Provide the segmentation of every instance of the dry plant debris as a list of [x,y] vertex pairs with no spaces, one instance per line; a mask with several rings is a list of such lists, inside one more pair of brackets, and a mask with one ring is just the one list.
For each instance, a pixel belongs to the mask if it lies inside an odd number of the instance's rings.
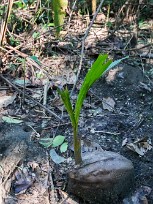
[[[74,84],[78,82],[77,86],[78,92],[81,79],[98,55],[100,53],[108,53],[112,58],[117,59],[129,55],[130,57],[126,63],[109,72],[107,76],[99,81],[88,95],[81,117],[80,126],[80,134],[82,137],[82,147],[83,151],[92,151],[95,149],[111,150],[122,153],[132,160],[136,169],[136,179],[137,189],[142,185],[153,187],[153,183],[152,176],[153,172],[152,167],[152,116],[153,118],[152,106],[153,77],[152,70],[153,57],[152,48],[152,20],[148,20],[138,25],[138,35],[135,41],[133,30],[134,14],[132,20],[118,18],[119,12],[115,17],[117,18],[109,17],[110,27],[105,26],[107,13],[98,14],[98,15],[85,39],[80,78],[77,82],[77,73],[79,66],[82,40],[90,22],[89,16],[77,16],[73,14],[68,25],[64,24],[64,29],[61,33],[61,39],[57,40],[54,36],[54,29],[37,24],[35,17],[35,4],[25,9],[20,9],[13,11],[18,19],[22,19],[23,26],[29,29],[22,32],[16,32],[18,28],[14,24],[14,30],[7,29],[8,34],[3,47],[0,47],[0,66],[1,70],[0,87],[0,179],[8,174],[5,178],[7,182],[6,190],[1,184],[0,189],[0,198],[10,194],[6,199],[6,203],[55,203],[55,202],[68,204],[81,203],[79,200],[74,201],[65,191],[66,179],[66,174],[72,163],[73,151],[71,150],[72,138],[70,125],[67,121],[67,116],[65,112],[56,90],[60,86],[67,86],[71,89]],[[15,141],[2,135],[5,126],[9,126],[8,122],[1,120],[3,116],[23,121],[20,126],[25,127],[26,131],[29,131],[29,125],[36,131],[30,138],[39,148],[38,139],[51,136],[61,134],[65,136],[69,144],[67,152],[61,154],[57,149],[57,153],[66,158],[66,162],[59,164],[53,164],[53,161],[44,156],[46,163],[37,158],[40,152],[47,151],[43,149],[37,151],[36,155],[32,153],[32,157],[29,162],[18,157],[12,157],[18,145],[11,152],[10,158],[6,157],[6,153],[11,145],[6,141],[13,142]],[[140,203],[144,199],[145,204],[153,201],[153,195],[151,191],[139,190],[133,196],[133,204]],[[18,187],[18,182],[25,187],[25,193],[16,196],[10,193],[11,185],[13,178]],[[2,167],[2,161],[10,162],[4,170]],[[20,171],[20,168],[24,170],[26,175],[24,180]],[[122,148],[122,140],[125,146],[129,147],[132,151]],[[46,81],[49,81],[49,84],[45,92],[45,87]],[[21,142],[20,147],[21,148],[24,153],[24,146]],[[120,11],[124,17],[124,6]],[[15,175],[22,178],[15,181]],[[71,100],[75,100],[75,91]],[[46,101],[43,105],[43,100],[46,94]],[[132,198],[125,202],[130,203]],[[34,173],[34,178],[31,177],[33,171]],[[123,138],[127,138],[128,144]],[[14,134],[13,129],[10,133]],[[139,115],[142,115],[141,120]],[[61,120],[60,125],[58,120]],[[26,134],[22,132],[21,135]],[[149,137],[142,137],[145,135]]]

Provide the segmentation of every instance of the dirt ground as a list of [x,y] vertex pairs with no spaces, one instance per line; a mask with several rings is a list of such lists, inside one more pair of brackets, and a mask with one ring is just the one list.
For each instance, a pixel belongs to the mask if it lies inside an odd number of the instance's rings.
[[[88,94],[81,116],[80,125],[80,134],[83,140],[89,140],[98,143],[103,149],[120,153],[132,161],[135,169],[136,189],[142,186],[147,186],[152,188],[153,184],[153,160],[152,162],[153,148],[144,154],[144,156],[139,156],[137,153],[130,150],[126,147],[122,147],[122,142],[127,138],[128,143],[136,141],[138,139],[149,138],[152,143],[153,137],[152,138],[153,127],[152,123],[153,119],[153,109],[152,103],[153,99],[152,90],[152,85],[151,83],[142,71],[140,67],[127,64],[120,65],[121,70],[116,73],[113,80],[110,83],[109,75],[106,77],[101,79],[96,83]],[[6,134],[10,127],[8,125],[1,123],[1,141],[0,145],[1,155],[5,152],[10,145],[16,137],[19,139],[17,134],[13,134],[13,136]],[[26,162],[34,160],[41,164],[41,158],[44,158],[44,154],[38,143],[37,143],[30,148],[28,143],[29,154],[25,153]],[[55,183],[55,188],[60,179],[62,182],[62,187],[66,180],[65,174],[67,171],[67,166],[65,172],[61,173],[58,172],[61,167],[61,171],[66,168],[62,165],[58,167],[55,165],[56,167],[54,171]],[[66,136],[71,143],[73,143],[71,139],[72,133],[70,124],[65,124],[64,127],[59,128],[56,134],[61,134]],[[104,98],[112,98],[115,103],[113,110],[104,110],[102,102]],[[40,129],[40,134],[43,135],[51,134],[50,130]],[[148,197],[149,203],[153,203],[153,193],[152,191]],[[52,126],[53,121],[48,121],[47,127],[52,127],[52,131],[57,130]],[[38,128],[42,120],[34,121],[33,125]],[[141,82],[147,85],[150,89],[146,90],[146,88],[140,86]],[[22,132],[27,133],[26,126],[18,126],[24,131]],[[73,155],[69,148],[68,155]]]
[[[152,146],[153,140],[153,90],[152,59],[136,57],[131,56],[126,60],[95,83],[88,93],[87,97],[84,103],[80,118],[79,129],[79,133],[83,141],[89,141],[97,143],[105,150],[117,152],[129,159],[133,162],[135,173],[135,191],[142,186],[153,187],[153,150]],[[11,125],[6,123],[1,120],[0,125],[0,161],[6,165],[5,171],[1,170],[0,178],[3,178],[2,182],[9,181],[7,188],[9,196],[4,203],[55,203],[55,201],[59,201],[66,196],[67,173],[73,161],[72,140],[72,128],[65,110],[62,121],[60,125],[58,120],[51,116],[45,115],[40,107],[33,102],[25,101],[21,108],[21,95],[18,95],[13,103],[1,110],[1,115],[6,114],[22,118],[23,122],[19,125]],[[67,159],[65,163],[57,165],[50,158],[47,150],[40,146],[38,142],[40,138],[53,136],[56,135],[64,135],[69,144],[67,152],[62,154]],[[88,40],[85,49],[86,56],[83,62],[83,67],[76,91],[72,99],[75,102],[77,92],[90,64],[97,58],[97,52],[92,43],[94,39]],[[49,90],[48,97],[48,107],[55,111],[57,115],[61,116],[61,110],[62,104],[59,100],[55,101],[57,95],[56,84]],[[65,50],[63,46],[59,49],[52,44],[52,51],[57,51],[63,58],[63,51],[65,57],[76,56],[75,50],[68,44]],[[26,169],[26,176],[28,179],[21,182],[24,190],[21,194],[17,192],[17,178],[22,177],[19,172],[21,168]],[[70,58],[67,58],[60,69],[66,69],[67,65],[71,70],[71,75],[74,70],[69,64],[71,64]],[[73,200],[65,201],[65,203],[79,203],[86,203],[86,202],[73,197]],[[153,188],[151,192],[147,197],[149,204],[153,204]],[[78,65],[78,58],[71,60],[73,64]],[[17,158],[16,160],[12,157],[9,164],[6,164],[11,155]],[[121,58],[116,53],[112,55],[116,59]],[[70,90],[72,87],[71,83],[64,82],[66,83]],[[96,50],[100,45],[101,38],[96,45]],[[0,86],[8,85],[1,80]],[[49,63],[49,58],[44,58],[43,61]],[[79,39],[76,43],[79,50]],[[44,47],[44,53],[49,48]],[[83,147],[84,151],[88,151],[87,149]],[[34,180],[32,177],[33,173],[35,176]],[[12,88],[10,92],[15,92]],[[17,148],[17,152],[13,150]],[[133,152],[130,148],[129,147],[133,148]],[[27,180],[30,181],[27,185]],[[126,52],[122,57],[127,54]]]

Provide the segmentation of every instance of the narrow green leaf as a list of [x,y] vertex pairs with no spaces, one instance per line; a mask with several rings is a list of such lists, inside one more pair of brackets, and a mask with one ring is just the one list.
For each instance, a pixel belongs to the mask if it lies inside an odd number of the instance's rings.
[[59,90],[58,88],[58,91],[61,96],[63,102],[68,113],[70,117],[71,122],[74,128],[76,124],[75,119],[74,113],[70,99],[70,97],[68,89],[67,88],[64,90]]
[[55,26],[54,23],[51,23],[47,24],[47,27],[54,27]]
[[33,56],[31,56],[29,57],[39,65],[41,65],[41,63],[38,58],[39,57]]
[[108,59],[108,55],[99,55],[99,56],[92,66],[90,70],[88,72],[81,87],[77,100],[75,108],[75,116],[76,124],[78,124],[79,117],[83,102],[85,98],[88,91],[95,81],[101,77],[101,76],[105,71],[111,63],[113,61]]
[[127,56],[118,60],[113,61],[105,71],[104,73],[108,71],[116,66],[122,61],[125,59],[129,58],[129,56]]
[[60,145],[64,142],[65,138],[64,136],[60,135],[56,136],[53,140],[52,147],[56,147]]
[[10,123],[14,124],[18,124],[23,122],[24,121],[20,120],[10,117],[4,116],[2,116],[2,120],[7,123],[8,123],[12,124]]

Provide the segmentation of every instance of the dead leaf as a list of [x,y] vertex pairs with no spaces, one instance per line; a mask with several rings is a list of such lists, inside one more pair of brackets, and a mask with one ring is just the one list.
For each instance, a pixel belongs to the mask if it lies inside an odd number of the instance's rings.
[[143,156],[147,151],[152,149],[152,147],[151,140],[149,138],[145,137],[144,138],[136,140],[135,142],[131,143],[127,143],[126,146],[127,148],[135,152],[141,156]]
[[64,106],[63,107],[63,103],[60,97],[56,96],[55,97],[55,98],[51,100],[52,105],[56,107],[57,108],[62,111]]
[[[38,168],[36,169],[35,169],[37,177],[36,177],[35,181],[30,188],[30,191],[27,191],[26,194],[23,194],[17,195],[18,200],[18,204],[39,204],[39,203],[43,204],[47,204],[51,203],[49,202],[48,187],[49,189],[48,182],[48,176],[49,168],[48,162],[44,163],[41,163],[41,167],[36,167]],[[37,162],[34,161],[30,163],[34,163],[37,166]]]
[[107,77],[106,76],[106,81],[108,84],[114,81],[116,78],[117,73],[123,69],[124,68],[118,67],[116,68],[115,68],[109,71]]
[[65,192],[59,189],[59,193],[62,198],[62,201],[59,203],[66,204],[78,204],[78,202],[77,202],[73,200],[72,201],[72,197],[71,199],[68,194]]
[[107,97],[109,98],[103,98],[102,105],[103,103],[103,108],[104,110],[113,111],[114,110],[115,102],[111,97]]
[[126,137],[122,142],[122,147],[126,145],[128,141],[128,139]]
[[16,93],[8,95],[7,95],[6,91],[0,91],[0,108],[6,107],[11,104],[12,104],[14,100],[16,97]]
[[86,152],[99,151],[103,151],[103,150],[99,144],[95,142],[89,141],[91,140],[83,139],[85,140],[81,140],[81,144],[82,148],[80,149],[82,149],[82,153]]
[[140,87],[150,92],[152,91],[148,84],[146,84],[142,82],[140,82]]
[[0,93],[0,97],[7,95],[6,94],[6,90],[1,90]]
[[148,201],[146,197],[148,195],[151,193],[151,188],[147,186],[142,186],[138,189],[137,189],[135,193],[130,197],[126,198],[123,200],[123,204],[148,204]]
[[28,188],[32,186],[32,185],[35,180],[35,175],[33,172],[32,174],[28,171],[26,167],[21,170],[19,168],[15,173],[15,181],[13,183],[13,187],[15,194],[16,195],[24,193]]
[[101,115],[102,113],[102,109],[100,107],[96,109],[91,109],[90,108],[89,113],[94,116]]
[[64,86],[66,84],[74,84],[76,80],[76,75],[73,69],[73,68],[70,67],[70,65],[75,63],[76,62],[76,58],[74,55],[74,60],[72,57],[71,59],[64,56],[63,56],[56,58],[56,57],[51,59],[49,58],[43,60],[43,64],[47,66],[47,67],[51,67],[50,73],[51,72],[50,76],[50,80],[52,81],[55,86]]
[[35,169],[39,168],[39,164],[37,162],[33,161],[32,162],[28,162],[27,165],[28,166],[32,168],[32,171],[37,170]]
[[[93,142],[87,139],[83,139],[85,140],[81,140],[81,149],[82,153],[86,152],[99,151],[103,151],[103,150],[99,144],[95,142]],[[73,151],[74,151],[74,149],[73,145],[69,148]]]
[[35,99],[39,99],[40,100],[43,94],[41,89],[33,89],[32,92],[33,90],[32,97]]

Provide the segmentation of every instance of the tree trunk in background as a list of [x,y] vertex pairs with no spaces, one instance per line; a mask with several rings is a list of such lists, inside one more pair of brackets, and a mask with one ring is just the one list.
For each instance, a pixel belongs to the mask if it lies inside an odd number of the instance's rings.
[[97,1],[95,0],[91,0],[92,12],[92,16],[96,11]]
[[86,3],[87,1],[87,6],[89,10],[89,15],[92,16],[96,11],[97,0],[87,0]]
[[60,32],[62,29],[62,27],[64,23],[64,19],[66,12],[66,11],[68,4],[68,0],[52,0],[53,15],[55,28],[56,28],[56,36],[59,37]]

